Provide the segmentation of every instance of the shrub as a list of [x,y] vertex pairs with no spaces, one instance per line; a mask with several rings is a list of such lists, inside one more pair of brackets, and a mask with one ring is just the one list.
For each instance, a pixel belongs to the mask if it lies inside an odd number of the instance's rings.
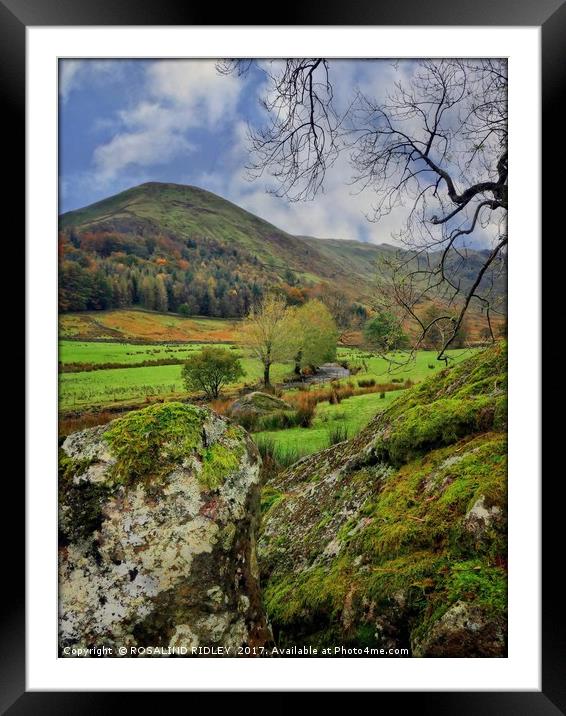
[[297,421],[299,426],[306,428],[311,426],[314,418],[315,413],[315,409],[316,403],[312,401],[305,401],[304,404],[299,407],[296,412]]
[[230,399],[215,399],[210,404],[210,408],[217,413],[221,415],[227,415],[228,409],[231,405],[233,401]]
[[379,399],[384,399],[385,397],[385,392],[381,392],[379,396],[381,398]]
[[182,378],[188,391],[201,390],[209,400],[217,399],[222,386],[227,383],[234,382],[245,374],[239,359],[228,351],[222,348],[210,346],[191,355],[184,364],[182,371]]
[[242,427],[249,432],[253,432],[257,430],[258,420],[259,416],[255,413],[247,412],[243,412],[234,416],[234,420]]
[[256,421],[254,428],[255,431],[270,431],[295,427],[299,422],[296,412],[286,411],[278,411],[259,417]]
[[372,387],[376,385],[376,381],[373,377],[369,379],[358,379],[357,383],[359,387]]

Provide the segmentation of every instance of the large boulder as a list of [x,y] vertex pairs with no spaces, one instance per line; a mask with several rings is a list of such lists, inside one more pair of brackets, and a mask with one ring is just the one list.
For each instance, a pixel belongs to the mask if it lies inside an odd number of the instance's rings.
[[106,646],[114,651],[125,646],[130,657],[141,647],[161,647],[168,656],[170,647],[184,647],[189,656],[197,647],[231,647],[225,654],[233,657],[240,646],[264,646],[271,638],[262,610],[258,586],[255,535],[258,510],[260,457],[245,431],[208,410],[179,403],[167,403],[131,413],[111,423],[72,434],[63,442],[60,463],[60,546],[59,621],[61,654],[68,655],[74,649]]
[[258,552],[264,601],[277,643],[283,647],[297,643],[318,647],[341,645],[363,648],[406,648],[412,656],[506,656],[506,351],[502,344],[470,358],[403,393],[355,438],[298,461],[265,486]]
[[230,415],[235,417],[244,414],[258,416],[263,416],[274,412],[289,411],[293,409],[293,407],[278,397],[258,391],[254,391],[238,398],[233,402],[228,411]]

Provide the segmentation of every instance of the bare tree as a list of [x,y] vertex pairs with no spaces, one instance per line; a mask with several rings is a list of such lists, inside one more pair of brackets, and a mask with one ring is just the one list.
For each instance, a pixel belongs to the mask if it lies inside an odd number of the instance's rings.
[[[323,189],[326,174],[341,152],[348,152],[353,170],[353,180],[360,188],[375,192],[375,204],[369,219],[377,222],[392,211],[401,218],[396,238],[404,250],[390,256],[383,267],[379,301],[393,307],[416,326],[414,348],[421,346],[428,332],[439,322],[450,323],[437,358],[447,361],[446,350],[453,344],[472,303],[485,314],[489,334],[493,340],[491,313],[502,310],[493,291],[506,267],[507,225],[507,79],[505,59],[427,60],[402,64],[406,71],[383,99],[349,87],[352,95],[340,101],[341,112],[337,110],[328,59],[300,59],[261,64],[270,81],[263,102],[268,118],[266,126],[250,131],[252,158],[249,168],[255,178],[266,172],[275,179],[275,193],[292,201],[312,198]],[[219,63],[220,72],[244,74],[254,64],[250,59]],[[448,311],[428,322],[422,310],[430,300],[444,302]],[[480,236],[491,248],[480,253],[469,249],[470,239]]]

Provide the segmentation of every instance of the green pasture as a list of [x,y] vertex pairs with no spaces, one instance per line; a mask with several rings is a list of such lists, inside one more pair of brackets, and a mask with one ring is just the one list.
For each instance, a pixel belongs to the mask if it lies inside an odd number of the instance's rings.
[[[82,409],[92,406],[102,406],[117,402],[142,400],[147,397],[187,396],[181,377],[182,365],[172,365],[150,366],[108,369],[73,373],[62,373],[59,377],[59,400],[61,409]],[[228,389],[247,385],[254,386],[264,374],[259,360],[245,356],[241,360],[245,375],[240,383],[227,387]],[[272,380],[279,382],[289,375],[292,369],[291,364],[277,363],[272,366]]]
[[207,344],[138,344],[115,342],[85,342],[62,340],[59,344],[59,362],[65,364],[74,364],[78,363],[93,364],[119,363],[136,365],[149,360],[174,359],[182,362],[193,352],[203,349]]
[[372,393],[350,397],[335,405],[324,402],[317,405],[315,417],[312,426],[308,428],[294,428],[259,432],[252,435],[257,444],[266,441],[273,442],[275,448],[279,454],[286,454],[291,453],[297,456],[301,456],[321,450],[329,446],[329,437],[333,428],[340,425],[346,429],[348,438],[352,438],[381,410],[390,404],[403,391],[391,391],[385,393],[385,398],[380,398],[380,393]]
[[[412,359],[408,361],[408,353],[391,353],[390,360],[374,355],[359,348],[346,348],[338,347],[337,352],[337,361],[347,360],[351,365],[362,367],[358,375],[343,380],[351,380],[373,378],[379,383],[386,383],[391,382],[395,379],[409,379],[415,382],[419,382],[429,377],[445,367],[445,362],[437,360],[438,351],[417,351]],[[462,360],[473,354],[474,349],[456,349],[447,351],[449,358],[449,365]],[[364,367],[364,362],[367,367],[367,372]]]

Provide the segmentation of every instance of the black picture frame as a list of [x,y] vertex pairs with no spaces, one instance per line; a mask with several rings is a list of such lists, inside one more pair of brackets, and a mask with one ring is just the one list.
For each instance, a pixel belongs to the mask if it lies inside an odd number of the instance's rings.
[[[543,133],[547,138],[559,136],[559,124],[564,122],[557,109],[565,83],[564,43],[566,36],[566,1],[559,0],[439,0],[378,3],[373,0],[358,0],[354,3],[301,4],[299,8],[288,6],[284,16],[273,11],[271,18],[264,9],[244,18],[241,3],[222,9],[224,25],[282,25],[528,26],[541,26],[542,48],[542,91]],[[13,224],[9,261],[23,262],[23,240],[17,249],[25,220],[24,176],[25,158],[25,71],[26,51],[25,34],[27,26],[134,25],[211,25],[219,9],[163,0],[57,0],[0,0],[0,74],[2,78],[4,134],[6,160],[8,146],[16,152],[10,164],[9,181],[4,196]],[[542,688],[540,692],[380,692],[380,708],[416,708],[420,714],[515,714],[566,714],[566,686],[564,658],[566,643],[563,629],[560,576],[550,545],[563,543],[560,513],[553,486],[549,485],[543,500],[543,537]],[[10,596],[0,615],[0,711],[11,715],[95,713],[111,706],[132,708],[130,692],[27,692],[25,685],[25,648],[24,535],[18,526],[20,538],[5,535],[3,573],[10,576],[4,591]],[[543,207],[560,206],[561,184],[552,181],[551,168],[564,166],[557,156],[565,150],[553,140],[543,143]],[[4,486],[4,505],[14,514],[16,504],[24,508],[24,482],[13,480]],[[143,694],[147,710],[158,705],[152,694]],[[550,218],[547,210],[547,225],[550,231]]]

